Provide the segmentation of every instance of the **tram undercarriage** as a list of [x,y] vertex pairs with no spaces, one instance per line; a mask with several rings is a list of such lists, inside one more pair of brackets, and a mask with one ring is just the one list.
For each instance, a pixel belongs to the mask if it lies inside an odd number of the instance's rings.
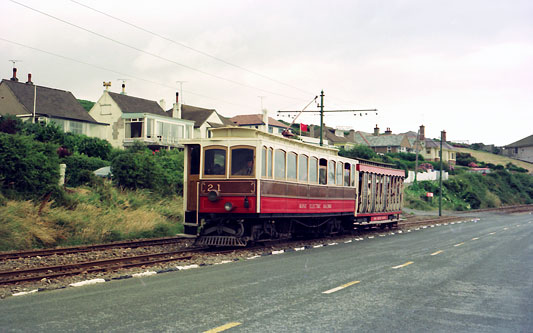
[[301,238],[315,238],[331,236],[352,232],[359,228],[368,228],[376,225],[381,228],[390,227],[395,227],[397,223],[395,219],[381,221],[377,223],[357,221],[352,215],[340,215],[336,216],[281,216],[229,217],[207,216],[202,219],[203,223],[195,244],[200,245],[220,247],[229,246],[247,246],[254,243]]

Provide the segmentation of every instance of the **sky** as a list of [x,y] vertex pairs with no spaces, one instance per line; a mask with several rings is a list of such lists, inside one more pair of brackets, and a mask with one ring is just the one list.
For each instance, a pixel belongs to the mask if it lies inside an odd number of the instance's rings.
[[[25,82],[29,72],[35,84],[70,91],[78,98],[95,101],[102,95],[104,81],[112,83],[111,91],[120,92],[124,78],[128,95],[156,101],[165,100],[167,109],[171,108],[176,91],[181,90],[182,103],[205,108],[213,108],[225,116],[260,113],[264,107],[272,118],[292,121],[287,113],[277,114],[277,110],[301,110],[324,90],[324,110],[347,110],[378,109],[377,114],[360,112],[326,113],[324,121],[327,126],[371,132],[377,123],[382,132],[389,128],[395,133],[417,130],[421,124],[426,126],[426,137],[437,138],[444,129],[449,141],[506,145],[533,134],[533,1],[510,0],[446,0],[288,1],[208,1],[36,0],[0,0],[0,77],[11,78],[13,64],[9,60],[16,60],[19,80]],[[301,113],[296,122],[319,124],[319,113]],[[315,101],[305,111],[318,111]]]

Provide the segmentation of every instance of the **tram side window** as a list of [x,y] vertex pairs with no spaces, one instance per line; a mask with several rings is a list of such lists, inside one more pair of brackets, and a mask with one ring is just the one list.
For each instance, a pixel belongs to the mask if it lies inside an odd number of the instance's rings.
[[226,149],[209,149],[205,150],[204,169],[204,175],[225,175],[226,165]]
[[298,168],[298,174],[299,180],[303,182],[307,182],[308,178],[308,157],[305,155],[299,155]]
[[309,164],[309,179],[310,183],[318,183],[317,170],[318,172],[318,159],[315,157],[311,157]]
[[190,153],[190,174],[193,175],[198,175],[200,170],[200,146],[198,145],[192,145],[189,147]]
[[345,163],[344,166],[344,186],[350,186],[350,165],[349,163]]
[[287,178],[289,179],[293,179],[295,180],[297,176],[297,154],[293,152],[288,153],[287,164]]
[[277,149],[276,151],[275,149],[275,162],[274,177],[277,179],[285,179],[286,173],[286,155],[285,151]]
[[261,177],[265,178],[267,173],[267,149],[268,148],[264,147],[262,149],[262,153],[261,170]]
[[273,174],[273,149],[271,148],[269,148],[267,154],[268,155],[267,162],[268,163],[267,168],[267,176],[268,178],[272,178]]
[[254,150],[249,148],[233,148],[231,151],[231,175],[240,175],[249,176],[254,175]]
[[335,161],[329,161],[328,166],[328,175],[327,184],[330,185],[334,185],[335,183],[335,165],[336,165]]
[[324,185],[328,184],[327,183],[327,160],[325,159],[320,159],[319,166],[319,184]]
[[338,185],[342,185],[343,181],[343,163],[341,162],[337,162],[337,166],[336,183]]
[[350,186],[355,187],[355,172],[356,168],[355,164],[352,164],[351,167],[351,182]]

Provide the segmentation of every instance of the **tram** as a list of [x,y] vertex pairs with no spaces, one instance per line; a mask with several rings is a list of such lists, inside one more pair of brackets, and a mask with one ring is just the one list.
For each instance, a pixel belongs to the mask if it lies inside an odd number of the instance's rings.
[[245,246],[254,242],[284,239],[302,235],[323,236],[345,232],[364,225],[396,226],[401,212],[404,172],[382,163],[352,159],[338,156],[337,149],[319,146],[249,128],[235,127],[211,128],[211,138],[185,140],[184,189],[185,233],[197,236],[196,244],[215,246]]

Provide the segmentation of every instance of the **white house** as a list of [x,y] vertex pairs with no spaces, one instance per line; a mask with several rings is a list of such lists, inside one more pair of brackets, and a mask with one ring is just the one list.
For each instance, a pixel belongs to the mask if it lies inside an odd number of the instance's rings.
[[[190,120],[180,119],[178,105],[176,104],[169,114],[165,111],[157,102],[126,95],[124,91],[120,94],[111,92],[106,89],[102,95],[89,112],[90,115],[99,122],[106,123],[110,125],[103,139],[108,140],[114,147],[121,148],[130,146],[136,141],[142,142],[152,149],[165,148],[172,148],[183,147],[179,142],[183,139],[189,139],[193,137],[193,130],[194,122]],[[105,82],[104,86],[109,87]]]

